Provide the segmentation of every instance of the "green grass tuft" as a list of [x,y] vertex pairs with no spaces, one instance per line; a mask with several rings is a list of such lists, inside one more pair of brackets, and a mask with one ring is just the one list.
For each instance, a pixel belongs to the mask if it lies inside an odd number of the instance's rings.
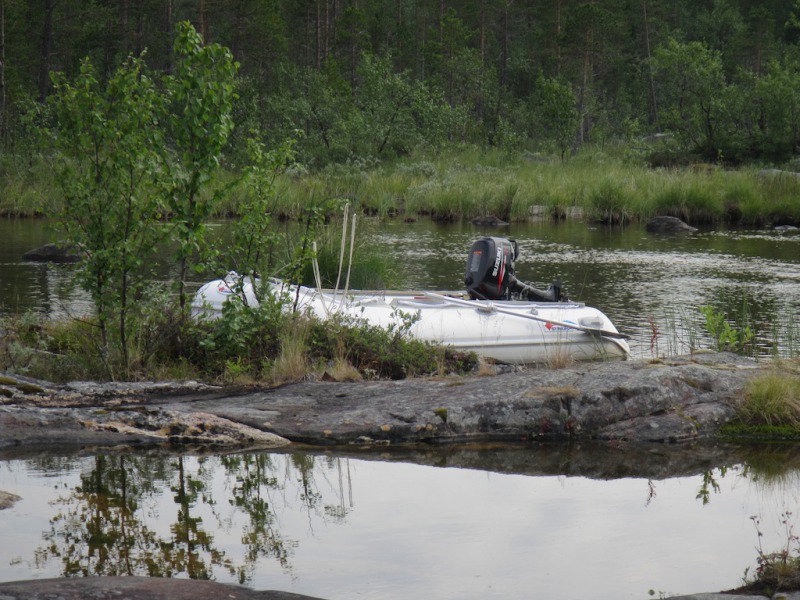
[[753,432],[758,431],[762,433],[771,431],[785,437],[793,432],[800,433],[800,377],[776,369],[775,371],[753,379],[746,388],[744,401],[737,407],[737,424],[751,427]]

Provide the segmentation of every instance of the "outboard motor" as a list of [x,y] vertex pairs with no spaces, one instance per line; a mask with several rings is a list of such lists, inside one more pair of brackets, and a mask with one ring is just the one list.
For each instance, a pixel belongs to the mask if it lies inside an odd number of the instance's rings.
[[468,255],[465,276],[465,283],[470,297],[474,299],[507,300],[512,296],[509,288],[510,280],[514,273],[514,261],[518,255],[518,244],[514,241],[501,238],[486,237],[474,242],[471,247]]
[[486,237],[473,242],[468,255],[465,274],[465,283],[469,295],[472,299],[493,300],[508,300],[515,298],[538,302],[555,302],[566,299],[566,295],[562,292],[560,282],[554,282],[545,292],[518,281],[515,276],[514,261],[519,257],[519,246],[516,240],[502,238]]

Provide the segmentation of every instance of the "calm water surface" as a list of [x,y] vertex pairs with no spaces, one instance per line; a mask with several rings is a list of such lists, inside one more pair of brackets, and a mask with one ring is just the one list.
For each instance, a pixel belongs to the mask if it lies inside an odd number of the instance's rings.
[[[205,457],[151,454],[68,457],[0,458],[0,489],[24,498],[0,517],[0,580],[113,573],[199,577],[339,599],[649,598],[648,591],[672,595],[734,588],[756,563],[758,535],[751,517],[759,517],[765,551],[779,550],[788,540],[781,516],[790,512],[791,528],[799,514],[800,461],[790,446],[768,456],[743,454],[739,449],[711,450],[658,446],[638,454],[629,449],[565,451],[536,447],[468,452],[451,448],[446,456],[250,454]],[[761,231],[702,232],[677,238],[649,236],[641,228],[605,229],[579,222],[526,224],[495,232],[468,225],[361,223],[363,249],[393,255],[408,288],[461,289],[465,257],[472,240],[491,233],[518,238],[523,254],[517,265],[519,278],[541,287],[560,278],[571,297],[602,309],[631,339],[634,356],[675,354],[709,342],[702,339],[700,306],[736,312],[746,300],[765,353],[777,342],[784,354],[797,353],[800,337],[800,236]],[[84,294],[72,287],[72,268],[22,262],[21,253],[54,239],[43,222],[0,220],[0,316],[33,310],[56,317],[83,313],[90,307]]]
[[438,226],[430,223],[380,228],[372,233],[375,245],[392,253],[409,274],[409,287],[461,289],[465,256],[472,241],[483,235],[513,236],[520,242],[521,256],[516,265],[519,278],[542,288],[559,278],[572,298],[604,311],[620,330],[634,336],[631,345],[634,357],[660,356],[687,352],[692,347],[708,347],[700,308],[709,305],[735,319],[745,303],[765,354],[777,344],[784,353],[800,354],[800,234],[782,234],[770,231],[712,231],[683,236],[656,236],[646,233],[643,227],[609,228],[574,221],[557,224],[549,222],[515,225],[503,230],[484,230],[470,225]]
[[[500,451],[463,452],[460,459],[427,456],[428,462],[455,466],[441,467],[370,457],[339,457],[309,454],[246,454],[208,457],[149,454],[14,459],[0,462],[0,488],[24,498],[0,515],[0,580],[108,574],[128,574],[210,578],[260,589],[278,589],[338,600],[352,599],[625,598],[645,600],[650,589],[669,595],[729,589],[740,584],[745,570],[756,565],[758,534],[751,516],[759,517],[763,546],[771,552],[787,542],[781,515],[798,512],[798,471],[792,467],[760,472],[747,462],[697,473],[695,464],[668,456],[670,450],[656,449],[661,456],[642,459],[641,475],[612,476],[611,471],[626,472],[624,452],[599,465],[589,452],[528,448],[508,451],[516,466],[502,471],[474,467],[504,462]],[[647,470],[670,470],[674,474],[648,478]],[[546,472],[559,463],[570,475]]]
[[[746,303],[764,354],[776,346],[785,354],[800,354],[800,234],[785,234],[764,230],[708,231],[685,236],[652,236],[641,227],[607,228],[576,221],[515,224],[506,229],[482,229],[468,224],[440,225],[428,222],[409,224],[393,222],[379,224],[362,219],[359,229],[363,252],[380,252],[393,256],[406,288],[463,290],[464,261],[472,241],[484,235],[501,235],[519,239],[522,254],[517,264],[518,277],[541,288],[559,278],[572,298],[603,310],[620,329],[634,337],[631,344],[634,356],[645,357],[682,353],[694,347],[707,347],[700,307],[709,305],[735,318]],[[72,288],[72,267],[26,263],[20,259],[23,252],[56,238],[43,221],[0,220],[0,315],[33,310],[59,316],[87,311],[89,305],[84,294]]]

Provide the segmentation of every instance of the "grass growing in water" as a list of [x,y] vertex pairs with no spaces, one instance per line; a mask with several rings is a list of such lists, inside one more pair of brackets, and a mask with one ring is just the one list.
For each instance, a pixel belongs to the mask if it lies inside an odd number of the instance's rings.
[[731,324],[725,312],[719,311],[708,305],[701,308],[705,321],[706,330],[712,338],[716,345],[716,350],[720,352],[727,351],[743,355],[751,355],[755,349],[753,343],[755,335],[750,325],[750,313],[746,298],[744,295],[742,307],[738,312],[735,323]]
[[[458,220],[493,214],[506,220],[528,220],[533,207],[544,207],[544,214],[563,215],[578,207],[592,219],[618,222],[643,221],[657,214],[674,215],[695,224],[724,222],[741,225],[800,224],[800,177],[764,174],[751,166],[729,171],[709,164],[683,168],[650,168],[639,160],[631,160],[625,146],[606,145],[602,149],[586,148],[566,162],[523,153],[513,154],[498,150],[456,146],[434,156],[423,153],[384,163],[368,158],[330,166],[313,173],[297,167],[282,173],[277,180],[276,216],[299,219],[309,197],[350,199],[359,212],[380,218],[429,216],[443,220]],[[0,208],[14,214],[49,213],[48,205],[58,200],[53,176],[46,165],[33,163],[24,170],[0,168],[0,196],[7,205]],[[218,215],[237,215],[240,190],[233,187],[218,208]],[[234,181],[234,173],[218,174],[220,186]]]
[[792,513],[785,510],[781,517],[781,525],[784,530],[785,538],[785,543],[783,547],[773,552],[766,551],[762,544],[762,535],[760,518],[756,516],[751,517],[756,529],[758,540],[756,547],[757,553],[757,568],[752,578],[746,569],[744,579],[744,586],[736,591],[741,592],[764,593],[771,597],[776,594],[783,591],[794,591],[800,588],[800,539],[794,530]]

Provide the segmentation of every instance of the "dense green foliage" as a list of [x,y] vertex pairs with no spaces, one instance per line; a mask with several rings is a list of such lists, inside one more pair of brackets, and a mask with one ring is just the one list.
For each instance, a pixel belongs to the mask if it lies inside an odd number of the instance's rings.
[[95,305],[101,339],[101,356],[108,355],[108,325],[117,321],[122,352],[128,354],[128,314],[138,291],[145,285],[143,265],[147,260],[158,237],[158,203],[147,188],[159,166],[157,154],[159,131],[154,125],[159,99],[152,81],[143,74],[141,61],[131,59],[118,69],[105,86],[100,84],[89,61],[84,61],[73,85],[56,76],[52,108],[58,125],[48,132],[59,157],[56,167],[63,191],[63,203],[55,216],[71,242],[82,249],[84,256],[77,271],[82,285],[90,294]]
[[[309,260],[315,254],[330,273],[338,263],[335,242],[317,252],[311,243],[325,237],[324,225],[346,202],[361,214],[449,220],[492,214],[509,221],[543,214],[561,218],[578,208],[589,218],[612,224],[667,213],[693,222],[800,223],[799,182],[792,174],[760,175],[756,167],[723,172],[719,165],[770,161],[791,170],[800,134],[800,2],[725,0],[533,0],[529,2],[439,0],[235,0],[43,1],[0,0],[0,213],[35,212],[58,217],[65,232],[87,252],[80,279],[95,303],[99,340],[89,335],[109,375],[131,374],[174,343],[173,358],[193,340],[200,349],[192,356],[216,371],[261,373],[290,340],[314,349],[315,332],[294,335],[269,314],[232,315],[205,334],[185,328],[187,278],[191,269],[267,274],[280,267],[282,278],[310,283]],[[176,245],[178,305],[145,306],[140,300],[151,249],[166,238]],[[238,215],[228,246],[214,248],[206,229],[208,218],[224,214]],[[243,326],[262,332],[260,360],[255,360],[237,347]],[[720,347],[745,346],[748,340],[732,337],[718,314],[706,314]],[[390,283],[380,265],[362,265],[376,288]],[[299,220],[292,239],[276,235],[275,219]],[[366,330],[338,335],[356,349],[372,335]],[[407,353],[392,373],[416,368]],[[694,165],[691,170],[649,169],[654,166]],[[372,340],[386,354],[395,348]]]
[[118,379],[156,379],[197,378],[225,383],[283,382],[312,377],[340,379],[383,378],[399,379],[412,376],[469,373],[477,368],[477,356],[410,338],[402,320],[391,331],[361,322],[332,319],[322,322],[286,312],[276,298],[268,298],[256,308],[232,301],[226,303],[221,319],[206,321],[180,321],[175,305],[161,297],[143,309],[137,319],[136,338],[129,365],[122,364],[118,353],[102,354],[93,318],[55,322],[39,315],[29,314],[0,320],[0,370],[52,381],[107,380],[110,372]]
[[203,267],[206,222],[213,213],[219,192],[209,196],[201,194],[219,165],[223,149],[233,129],[234,84],[237,67],[229,50],[217,44],[203,45],[203,40],[194,28],[186,22],[180,22],[177,27],[174,49],[174,68],[164,81],[167,110],[160,114],[169,143],[171,159],[163,162],[168,178],[167,198],[173,227],[171,238],[177,242],[176,260],[180,270],[178,278],[180,303],[182,309],[186,304],[186,282],[189,268],[194,258],[199,268]]
[[130,315],[150,277],[146,266],[157,243],[170,238],[177,248],[179,307],[184,314],[186,305],[185,281],[189,265],[204,266],[206,221],[215,208],[214,195],[201,195],[219,164],[220,155],[230,133],[235,65],[228,51],[217,45],[204,45],[193,27],[185,22],[178,25],[175,44],[176,73],[153,82],[140,59],[130,58],[114,71],[107,83],[100,82],[88,57],[82,62],[79,74],[71,84],[62,74],[54,74],[55,90],[48,103],[53,118],[43,133],[53,144],[57,176],[64,201],[48,214],[57,218],[69,241],[85,255],[77,268],[80,283],[93,300],[100,336],[100,353],[111,377],[115,375],[109,355],[109,324],[116,324],[118,331],[114,344],[121,356],[120,364],[127,373],[131,365]]
[[[316,244],[329,213],[349,203],[327,198],[304,201],[298,239],[278,235],[272,226],[276,176],[292,161],[294,139],[268,151],[259,137],[248,138],[249,166],[228,188],[239,187],[243,217],[233,224],[228,240],[216,240],[208,234],[207,221],[218,210],[223,195],[215,175],[232,126],[233,83],[237,66],[227,49],[215,44],[205,45],[194,28],[187,21],[178,25],[175,42],[175,67],[172,74],[151,79],[142,60],[131,57],[118,67],[106,82],[101,82],[90,59],[86,58],[73,82],[56,73],[55,90],[47,105],[49,113],[41,132],[51,143],[63,201],[48,210],[84,257],[77,265],[77,281],[91,296],[95,312],[80,321],[46,325],[23,319],[10,322],[0,350],[0,368],[35,373],[46,364],[48,376],[128,378],[142,376],[167,365],[227,381],[265,379],[277,382],[296,379],[332,361],[335,377],[399,377],[473,367],[475,359],[407,338],[408,321],[387,330],[357,322],[318,322],[290,310],[292,297],[277,298],[263,285],[255,285],[258,307],[234,294],[217,320],[190,319],[185,286],[187,271],[215,269],[229,262],[253,279],[279,271],[288,282],[297,282],[317,253]],[[151,279],[147,266],[158,243],[170,241],[176,249],[178,300],[161,293],[142,294]],[[366,130],[378,131],[381,118]],[[279,258],[275,246],[286,252]]]
[[34,107],[53,92],[48,73],[53,70],[74,79],[87,55],[105,81],[130,56],[146,51],[150,69],[180,77],[180,57],[171,42],[180,21],[190,21],[205,41],[229,48],[240,65],[233,119],[236,126],[226,152],[233,165],[245,161],[243,139],[254,129],[271,145],[303,132],[297,147],[299,161],[313,167],[357,157],[390,157],[454,142],[567,153],[586,143],[656,133],[671,133],[670,162],[700,155],[707,160],[738,161],[755,158],[785,160],[794,153],[800,131],[800,5],[784,0],[532,0],[527,2],[442,0],[239,0],[42,1],[0,0],[0,132],[5,148],[17,154],[31,140],[28,126]]

